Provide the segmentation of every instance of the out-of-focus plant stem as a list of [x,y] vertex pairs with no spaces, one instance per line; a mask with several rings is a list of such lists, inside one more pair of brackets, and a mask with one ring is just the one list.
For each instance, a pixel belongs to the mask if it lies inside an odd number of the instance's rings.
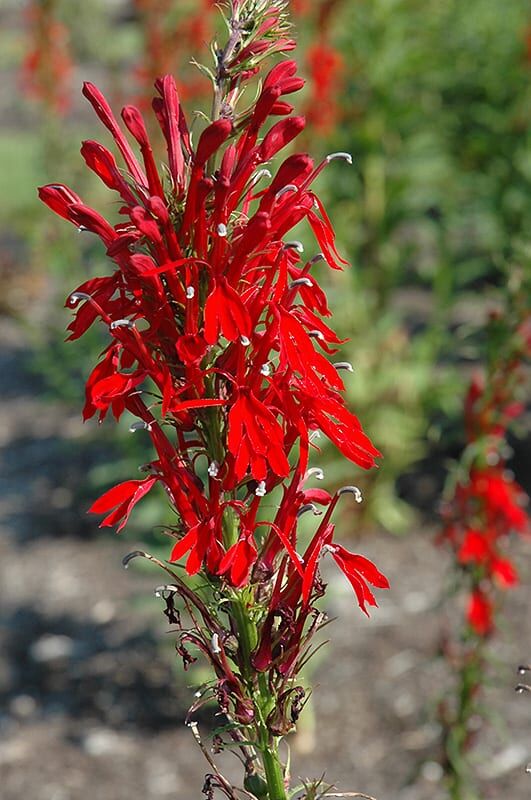
[[476,713],[476,699],[478,691],[484,680],[484,668],[483,641],[478,639],[470,649],[458,674],[457,705],[454,718],[446,722],[444,733],[444,745],[446,756],[444,767],[446,775],[449,797],[453,800],[480,800],[480,796],[476,790],[468,754],[476,732],[471,730],[471,723]]

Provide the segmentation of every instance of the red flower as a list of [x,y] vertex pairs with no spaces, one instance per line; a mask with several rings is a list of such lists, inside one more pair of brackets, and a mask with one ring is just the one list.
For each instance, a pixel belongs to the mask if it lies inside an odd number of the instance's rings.
[[158,477],[150,477],[142,480],[133,480],[127,481],[116,486],[109,490],[96,501],[90,509],[91,512],[98,513],[105,513],[111,511],[100,524],[100,527],[109,526],[113,526],[119,521],[118,532],[125,526],[132,510],[136,504],[152,487],[157,481]]
[[351,553],[340,545],[334,545],[331,550],[332,556],[351,584],[356,594],[361,610],[368,616],[366,605],[377,606],[376,600],[369,588],[368,584],[384,589],[390,588],[388,580],[376,567],[371,561],[363,556]]
[[268,474],[268,466],[279,477],[285,477],[289,474],[290,468],[285,453],[284,438],[282,429],[272,412],[249,391],[241,388],[238,398],[231,408],[228,418],[228,429],[227,446],[234,459],[234,471],[236,479],[240,481],[248,471],[258,481],[265,481]]
[[465,533],[464,539],[458,552],[458,560],[462,563],[473,562],[479,564],[487,562],[491,555],[491,548],[487,536],[480,532],[468,529]]
[[493,625],[493,609],[491,601],[488,598],[481,590],[477,589],[472,594],[469,600],[467,611],[467,618],[470,625],[477,635],[483,637],[487,636],[492,631]]
[[513,564],[508,559],[502,558],[495,558],[491,565],[491,571],[494,578],[497,581],[501,588],[507,588],[516,585],[518,582],[518,574]]

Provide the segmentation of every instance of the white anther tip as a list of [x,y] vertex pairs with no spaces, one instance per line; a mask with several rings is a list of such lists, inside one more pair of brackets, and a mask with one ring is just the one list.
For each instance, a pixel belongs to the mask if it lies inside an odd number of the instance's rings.
[[210,476],[216,478],[219,473],[219,465],[216,461],[212,461],[209,466],[207,471],[209,475]]
[[275,198],[277,199],[281,197],[285,194],[291,192],[298,191],[298,187],[294,184],[288,184],[285,186],[276,193]]
[[304,286],[313,287],[312,280],[307,277],[301,277],[289,284],[289,289],[291,290],[299,286]]
[[349,372],[354,372],[354,368],[350,362],[343,361],[341,362],[336,362],[332,365],[334,366],[336,370],[345,370]]
[[353,161],[351,154],[346,152],[337,152],[327,155],[326,162],[329,163],[333,160],[340,159],[344,160],[350,165],[352,165]]
[[297,251],[299,253],[303,253],[304,251],[304,247],[303,245],[300,241],[296,240],[291,242],[286,242],[283,247],[285,249],[293,249]]
[[357,503],[361,503],[363,500],[363,496],[361,491],[358,487],[354,486],[346,486],[341,488],[337,491],[337,495],[340,496],[344,494],[349,493],[353,494],[354,498]]
[[305,480],[311,478],[309,477],[314,477],[318,480],[324,480],[324,472],[321,468],[317,467],[313,467],[308,469],[305,476]]
[[129,433],[134,433],[139,430],[151,430],[151,425],[148,423],[144,421],[137,421],[132,424],[129,428]]
[[114,330],[120,327],[126,327],[130,329],[134,327],[134,323],[130,320],[126,319],[119,319],[111,322],[110,326],[110,330]]
[[92,299],[90,295],[86,293],[80,292],[75,292],[70,295],[69,300],[69,304],[74,305],[81,300],[90,300]]

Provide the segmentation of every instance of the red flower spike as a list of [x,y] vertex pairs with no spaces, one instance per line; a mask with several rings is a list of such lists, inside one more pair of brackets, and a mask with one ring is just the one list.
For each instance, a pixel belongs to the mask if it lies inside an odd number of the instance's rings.
[[514,324],[514,315],[497,313],[489,319],[495,326],[495,358],[489,358],[488,371],[474,373],[463,404],[465,428],[468,445],[463,461],[466,476],[457,483],[453,496],[443,510],[444,528],[438,540],[449,543],[458,566],[464,566],[469,596],[466,614],[468,624],[478,637],[485,637],[495,630],[496,593],[518,584],[518,574],[511,560],[506,557],[507,544],[512,533],[525,534],[530,530],[529,519],[525,506],[525,493],[506,469],[504,452],[508,426],[512,420],[522,412],[521,406],[514,394],[522,378],[524,364],[531,352],[531,342],[518,336],[528,323],[529,313],[517,308],[517,325]]
[[[156,452],[146,479],[127,481],[104,494],[90,510],[105,514],[102,525],[123,528],[136,502],[161,480],[183,533],[171,552],[170,561],[185,559],[186,573],[215,576],[219,586],[258,587],[270,596],[270,646],[264,643],[279,675],[290,676],[296,668],[312,603],[322,591],[317,562],[328,547],[352,584],[363,611],[376,602],[369,586],[386,588],[387,582],[370,562],[332,544],[333,527],[329,519],[336,501],[327,491],[304,487],[310,449],[310,432],[321,429],[351,460],[369,469],[379,454],[344,403],[342,379],[329,357],[342,342],[322,317],[330,315],[324,292],[310,272],[316,259],[301,264],[300,245],[287,239],[293,227],[306,220],[315,231],[324,256],[333,268],[342,265],[329,218],[309,187],[328,161],[316,167],[308,154],[296,153],[283,160],[274,177],[262,166],[294,140],[304,128],[304,118],[291,116],[291,106],[282,99],[303,87],[293,61],[280,62],[267,74],[257,103],[240,114],[236,103],[242,84],[260,71],[261,57],[293,43],[284,34],[284,4],[271,3],[260,26],[243,30],[244,44],[216,77],[222,95],[221,112],[196,137],[193,149],[174,78],[157,79],[153,107],[166,142],[170,187],[158,171],[144,118],[133,105],[122,109],[123,123],[140,148],[141,165],[104,97],[93,84],[85,84],[84,93],[115,141],[125,164],[125,175],[113,154],[98,142],[84,142],[81,152],[88,166],[122,199],[121,222],[113,225],[66,187],[55,183],[40,190],[41,199],[61,217],[100,236],[114,265],[114,274],[85,282],[67,303],[75,311],[70,338],[79,338],[97,319],[107,325],[111,343],[87,380],[84,418],[131,413],[146,432]],[[323,506],[323,521],[302,560],[297,551],[297,519],[300,512],[318,513]],[[284,483],[282,501],[272,521],[257,514],[263,497]],[[229,544],[224,541],[227,506],[232,508],[237,516]],[[286,116],[261,133],[274,114]],[[195,468],[208,459],[208,478]],[[144,383],[149,392],[149,409],[142,398]]]

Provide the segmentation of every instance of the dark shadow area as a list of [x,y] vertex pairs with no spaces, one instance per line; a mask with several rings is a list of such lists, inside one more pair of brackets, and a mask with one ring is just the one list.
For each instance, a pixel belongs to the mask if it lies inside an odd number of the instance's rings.
[[0,629],[1,652],[0,659],[2,680],[0,696],[4,722],[10,717],[31,717],[35,720],[58,715],[68,719],[73,728],[81,721],[85,724],[98,722],[112,728],[156,731],[181,724],[192,695],[175,677],[170,667],[171,658],[160,658],[160,640],[153,632],[146,630],[128,633],[115,624],[98,624],[66,613],[60,616],[47,617],[28,604],[3,617]]

